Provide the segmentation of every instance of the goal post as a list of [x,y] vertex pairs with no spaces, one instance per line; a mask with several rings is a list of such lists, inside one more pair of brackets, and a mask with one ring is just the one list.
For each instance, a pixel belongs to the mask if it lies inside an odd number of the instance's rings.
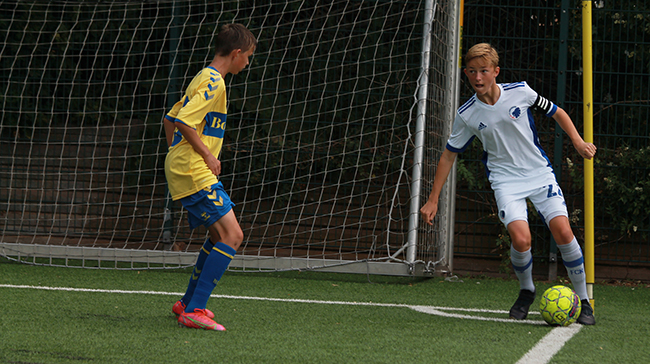
[[[453,246],[455,195],[455,164],[441,193],[441,200],[434,229],[418,228],[421,220],[419,210],[431,188],[422,189],[423,185],[426,181],[433,182],[437,162],[442,152],[440,141],[444,141],[450,135],[459,93],[458,71],[454,60],[459,58],[462,9],[462,3],[455,6],[461,6],[452,14],[457,19],[451,19],[449,26],[454,31],[446,32],[434,28],[438,1],[426,1],[423,25],[422,56],[420,77],[418,81],[417,112],[415,127],[412,178],[412,196],[410,209],[407,260],[411,262],[424,258],[429,250],[435,252],[426,259],[426,264],[433,267],[440,272],[451,272],[453,265]],[[440,96],[439,89],[447,90],[446,102],[437,102],[436,97]],[[444,38],[442,42],[433,42],[437,38]],[[440,63],[440,54],[445,61]],[[433,92],[428,89],[430,84]],[[428,113],[429,108],[434,112]]]
[[263,4],[253,1],[137,1],[83,2],[2,1],[0,17],[0,105],[0,256],[33,264],[123,269],[191,267],[206,236],[206,229],[189,230],[186,213],[180,204],[170,200],[164,176],[165,141],[161,120],[192,78],[213,57],[212,43],[220,25],[235,22],[245,24],[260,40],[249,67],[237,75],[227,76],[229,122],[222,152],[222,181],[233,201],[245,239],[230,267],[244,271],[315,270],[395,275],[434,274],[451,270],[453,231],[453,191],[446,191],[434,227],[418,225],[419,206],[430,190],[433,171],[450,130],[457,101],[458,5],[456,1],[273,0]]

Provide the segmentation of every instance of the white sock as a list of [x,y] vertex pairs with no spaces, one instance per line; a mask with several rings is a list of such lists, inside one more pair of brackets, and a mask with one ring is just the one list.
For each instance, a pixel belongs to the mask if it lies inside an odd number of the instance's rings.
[[535,292],[535,288],[532,277],[532,271],[533,265],[532,259],[531,248],[524,252],[519,252],[511,246],[511,262],[516,275],[520,283],[520,289],[525,289],[530,291]]
[[584,266],[584,259],[582,251],[575,236],[572,241],[568,244],[557,246],[560,251],[564,265],[565,265],[569,277],[573,285],[574,290],[581,300],[588,299],[588,295],[586,285],[586,276]]

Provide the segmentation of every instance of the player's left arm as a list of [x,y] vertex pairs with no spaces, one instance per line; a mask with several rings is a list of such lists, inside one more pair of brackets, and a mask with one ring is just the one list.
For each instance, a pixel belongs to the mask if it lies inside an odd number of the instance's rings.
[[166,138],[168,145],[168,147],[171,146],[173,140],[174,132],[176,127],[174,122],[170,120],[165,117],[164,119],[163,117],[163,124]]
[[174,134],[176,128],[175,123],[175,119],[179,112],[182,106],[183,102],[179,100],[172,108],[167,115],[163,116],[163,127],[165,134],[166,140],[168,144],[170,148],[173,142]]
[[531,88],[526,88],[535,99],[533,106],[542,110],[546,113],[546,115],[553,118],[567,134],[571,140],[574,147],[583,158],[590,159],[594,157],[597,148],[594,144],[585,142],[578,132],[573,122],[568,114],[561,108],[540,95],[536,94]]
[[211,152],[208,147],[204,144],[199,135],[195,129],[181,122],[176,122],[175,125],[183,136],[192,147],[196,153],[200,155],[204,160],[207,166],[215,176],[219,176],[221,169],[221,163]]
[[588,159],[592,159],[595,155],[597,149],[594,144],[585,142],[578,132],[574,124],[568,114],[561,108],[559,106],[552,117],[568,135],[572,142],[574,147],[583,158]]

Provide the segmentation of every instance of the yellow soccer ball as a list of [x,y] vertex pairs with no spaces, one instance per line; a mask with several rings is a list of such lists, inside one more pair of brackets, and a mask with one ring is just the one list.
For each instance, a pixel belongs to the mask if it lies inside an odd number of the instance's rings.
[[576,321],[581,312],[581,305],[579,296],[570,288],[562,285],[556,285],[546,290],[541,298],[540,305],[540,311],[543,318],[550,326],[567,326]]

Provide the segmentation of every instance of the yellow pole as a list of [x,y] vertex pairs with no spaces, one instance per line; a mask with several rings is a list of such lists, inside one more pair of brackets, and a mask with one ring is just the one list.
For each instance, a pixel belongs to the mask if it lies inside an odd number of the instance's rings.
[[460,0],[459,3],[459,50],[458,55],[459,53],[458,66],[461,70],[462,68],[462,41],[463,33],[464,11],[464,0]]
[[[583,87],[584,138],[586,142],[593,143],[593,72],[592,55],[593,51],[592,36],[592,1],[586,1],[582,0],[582,23]],[[584,190],[585,212],[585,264],[587,288],[590,302],[593,308],[596,304],[593,295],[593,287],[595,280],[595,262],[594,245],[594,181],[593,160],[584,159]]]

